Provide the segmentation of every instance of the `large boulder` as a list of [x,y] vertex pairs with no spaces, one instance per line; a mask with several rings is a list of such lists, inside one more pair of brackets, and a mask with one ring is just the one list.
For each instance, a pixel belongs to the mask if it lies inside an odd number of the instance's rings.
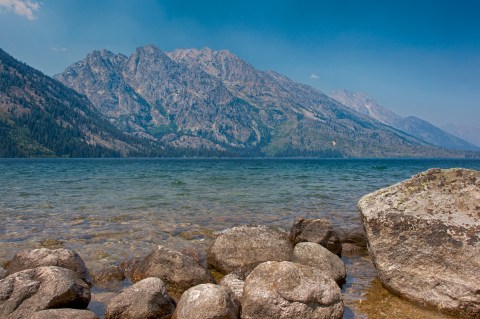
[[175,304],[168,294],[165,285],[161,279],[152,277],[144,279],[126,289],[112,299],[107,305],[105,315],[105,319],[146,319],[165,318],[173,313],[175,308]]
[[209,272],[191,257],[167,248],[163,246],[159,246],[153,251],[143,260],[142,260],[133,271],[132,280],[137,281],[150,277],[157,277],[163,280],[168,286],[185,290],[193,286],[204,283],[210,283],[215,281]]
[[221,286],[210,284],[202,284],[193,287],[184,292],[178,304],[172,319],[235,319],[239,318],[239,306],[234,299],[233,292]]
[[7,276],[20,271],[37,267],[48,266],[56,266],[72,270],[78,274],[87,284],[92,285],[92,281],[84,262],[76,252],[64,248],[51,250],[52,249],[42,248],[28,251],[23,251],[14,255],[13,259],[6,264],[6,268]]
[[97,315],[91,311],[87,310],[71,309],[65,308],[63,309],[52,309],[40,311],[33,314],[29,319],[66,319],[70,318],[81,319],[99,319]]
[[361,198],[358,204],[368,241],[369,251],[382,283],[386,288],[395,294],[417,303],[436,307],[442,311],[470,318],[480,318],[480,172],[466,169],[431,169],[401,183],[377,191]]
[[341,285],[341,284],[345,283],[346,273],[345,266],[341,258],[329,251],[329,250],[318,244],[309,242],[302,242],[295,246],[292,258],[292,262],[294,262],[317,268]]
[[0,281],[0,318],[12,319],[17,318],[29,318],[29,316],[38,311],[54,308],[70,308],[83,309],[88,306],[91,297],[89,288],[83,280],[79,279],[77,274],[68,269],[54,266],[47,266],[24,270],[13,274]]
[[290,240],[295,244],[302,242],[312,242],[323,246],[333,253],[340,256],[342,251],[342,245],[337,235],[332,226],[327,219],[312,219],[298,218],[292,226],[290,234]]
[[243,278],[255,268],[259,264],[266,261],[281,261],[290,260],[293,252],[293,246],[288,239],[288,234],[278,229],[264,226],[243,226],[231,228],[227,230],[220,235],[209,249],[208,258],[208,264],[224,274],[234,273]]
[[290,262],[265,262],[256,267],[246,278],[243,295],[241,318],[246,319],[319,319],[338,319],[343,317],[343,303],[340,289],[333,279],[325,275],[319,269]]

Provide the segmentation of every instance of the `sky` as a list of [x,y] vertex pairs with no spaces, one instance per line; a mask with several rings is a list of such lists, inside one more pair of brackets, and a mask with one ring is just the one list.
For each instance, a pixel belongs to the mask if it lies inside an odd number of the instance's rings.
[[136,47],[153,43],[165,51],[181,48],[198,48],[227,49],[257,68],[263,70],[274,70],[296,81],[308,84],[327,94],[339,88],[366,93],[382,105],[403,116],[414,115],[438,125],[450,123],[480,127],[480,1],[356,0],[315,0],[222,0],[101,0],[0,0],[0,47],[16,58],[50,75],[62,72],[69,65],[83,58],[91,51],[105,48],[117,53],[130,55]]

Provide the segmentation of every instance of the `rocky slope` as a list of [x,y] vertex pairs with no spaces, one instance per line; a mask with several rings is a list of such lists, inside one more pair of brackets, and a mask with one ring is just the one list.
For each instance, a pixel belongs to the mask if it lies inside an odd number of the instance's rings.
[[293,81],[272,71],[260,71],[227,51],[200,50],[190,49],[164,52],[153,45],[137,48],[130,57],[104,50],[92,52],[83,60],[72,65],[54,78],[88,97],[99,111],[118,127],[130,133],[154,139],[176,148],[210,149],[222,154],[249,156],[303,156],[313,155],[331,157],[335,156],[378,157],[401,156],[450,156],[454,153],[434,148],[424,142],[350,109],[311,87]]
[[458,137],[463,139],[468,142],[477,146],[480,147],[480,127],[465,125],[446,124],[441,126],[442,129]]
[[106,157],[145,154],[143,142],[122,132],[105,120],[87,98],[36,70],[16,60],[0,48],[0,157],[57,156],[80,157]]
[[436,146],[449,149],[468,150],[478,150],[479,148],[471,143],[466,141],[443,130],[422,119],[413,116],[409,116],[404,118],[400,116],[388,109],[380,105],[370,97],[362,93],[354,92],[350,92],[346,90],[335,90],[330,96],[334,99],[358,112],[369,116],[383,123],[412,135],[419,139]]

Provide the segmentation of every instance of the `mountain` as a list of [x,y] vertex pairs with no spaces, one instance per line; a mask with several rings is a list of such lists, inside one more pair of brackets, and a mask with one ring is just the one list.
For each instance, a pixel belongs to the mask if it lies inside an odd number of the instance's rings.
[[362,93],[350,92],[346,90],[335,90],[330,96],[334,99],[358,112],[369,116],[383,123],[412,135],[421,140],[433,145],[448,149],[467,150],[480,150],[477,146],[447,132],[422,119],[412,116],[403,118],[390,110],[380,105],[370,97]]
[[350,109],[312,87],[295,82],[273,71],[260,71],[227,50],[216,51],[209,49],[188,49],[165,52],[152,44],[135,49],[130,57],[105,50],[93,51],[84,59],[73,64],[55,78],[64,84],[87,96],[98,111],[117,127],[131,134],[156,141],[174,149],[184,148],[209,150],[211,154],[237,156],[306,156],[351,157],[446,156],[457,156],[461,154],[438,149],[412,136]]
[[475,126],[449,124],[441,126],[442,129],[452,134],[469,142],[470,143],[480,147],[480,126],[475,127]]
[[127,135],[104,119],[86,97],[82,95],[23,63],[18,61],[4,51],[0,49],[0,157],[60,156],[73,157],[110,157],[136,155],[145,153],[144,146],[140,140]]

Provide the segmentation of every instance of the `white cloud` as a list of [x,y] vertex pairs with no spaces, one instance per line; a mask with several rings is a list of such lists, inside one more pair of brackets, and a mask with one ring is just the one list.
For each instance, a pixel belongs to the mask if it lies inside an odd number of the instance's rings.
[[319,79],[319,76],[315,74],[311,74],[310,77],[310,79],[317,80],[315,79]]
[[34,20],[36,18],[34,12],[39,10],[40,6],[40,2],[33,0],[0,0],[0,11],[4,10],[8,12],[13,12],[18,15],[23,16],[30,20]]
[[51,50],[55,52],[65,52],[69,49],[62,47],[51,47]]

